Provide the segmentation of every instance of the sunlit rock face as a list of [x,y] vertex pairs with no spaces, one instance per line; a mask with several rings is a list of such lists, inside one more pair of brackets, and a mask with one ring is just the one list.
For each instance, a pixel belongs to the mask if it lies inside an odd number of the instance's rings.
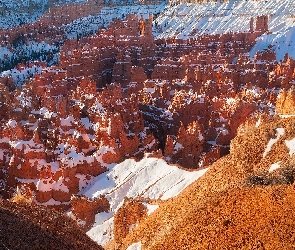
[[[255,28],[243,33],[200,36],[190,40],[172,39],[155,40],[152,31],[152,15],[147,19],[129,14],[125,20],[116,20],[109,27],[93,36],[77,40],[69,40],[60,48],[59,65],[48,67],[44,64],[39,64],[32,79],[26,81],[21,90],[9,91],[11,83],[8,78],[2,78],[2,97],[1,116],[3,120],[1,131],[3,191],[3,195],[8,196],[17,185],[27,185],[32,189],[35,203],[51,206],[69,208],[71,195],[79,192],[93,181],[95,177],[108,170],[109,164],[118,163],[130,157],[141,158],[145,152],[154,152],[161,148],[163,157],[170,163],[176,163],[185,168],[194,168],[205,167],[229,152],[230,141],[235,137],[238,127],[245,122],[246,118],[257,112],[273,112],[277,87],[288,86],[286,78],[292,79],[294,64],[292,58],[286,57],[284,62],[279,63],[275,62],[275,53],[270,51],[259,53],[252,59],[246,54],[257,37],[267,30],[267,18],[256,18]],[[282,74],[287,76],[282,79]]]
[[[264,189],[258,186],[289,185],[294,182],[292,165],[293,145],[294,88],[293,17],[286,8],[279,14],[273,4],[282,5],[277,1],[269,1],[263,6],[261,1],[241,1],[193,3],[159,7],[161,14],[154,16],[150,15],[158,7],[146,7],[144,14],[129,14],[137,8],[135,3],[125,6],[117,2],[100,2],[88,1],[52,7],[38,21],[8,30],[0,30],[0,66],[2,71],[0,79],[0,184],[2,197],[11,198],[20,189],[31,203],[65,211],[71,209],[68,214],[96,241],[107,248],[151,245],[151,249],[174,249],[181,249],[179,244],[169,239],[183,239],[173,230],[175,220],[189,233],[189,228],[181,224],[178,214],[187,219],[186,215],[196,221],[193,211],[205,211],[202,206],[215,207],[214,198],[219,201],[224,193],[232,205],[236,202],[234,196],[250,199],[245,187],[256,186],[250,193],[257,198]],[[226,219],[219,225],[230,229],[232,220]],[[287,22],[274,26],[274,20],[276,15]],[[142,234],[148,222],[152,224],[146,235]],[[281,189],[289,198],[290,186]],[[148,235],[157,235],[154,243]],[[241,195],[231,188],[241,189]],[[259,14],[253,10],[260,5]],[[169,238],[159,237],[167,232]],[[204,246],[189,245],[192,249]],[[282,49],[287,42],[289,50]],[[204,23],[204,17],[212,21]],[[269,203],[273,199],[266,195]],[[165,232],[160,230],[168,225]]]

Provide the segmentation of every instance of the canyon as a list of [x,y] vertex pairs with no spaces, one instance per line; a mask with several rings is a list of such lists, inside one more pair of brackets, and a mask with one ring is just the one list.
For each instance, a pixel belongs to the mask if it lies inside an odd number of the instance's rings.
[[[0,67],[2,72],[0,79],[0,193],[3,199],[14,201],[16,196],[23,196],[30,205],[45,207],[66,213],[95,241],[106,249],[221,249],[228,247],[239,249],[250,249],[262,247],[269,250],[274,245],[291,249],[294,244],[288,233],[294,226],[291,215],[285,215],[284,210],[293,213],[294,170],[293,163],[294,144],[295,60],[293,46],[294,17],[291,12],[292,2],[272,0],[265,4],[261,1],[239,1],[186,3],[146,1],[142,3],[132,3],[92,1],[72,3],[52,2],[45,4],[51,8],[33,22],[0,30]],[[256,225],[252,220],[260,220],[260,212],[266,216]],[[271,239],[266,237],[268,230],[274,230]],[[251,233],[246,232],[247,225],[252,229]]]

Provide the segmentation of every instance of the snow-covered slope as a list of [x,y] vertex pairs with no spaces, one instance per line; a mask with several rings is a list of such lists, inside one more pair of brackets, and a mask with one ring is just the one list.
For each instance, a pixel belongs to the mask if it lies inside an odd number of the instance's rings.
[[20,0],[22,1],[16,0],[2,0],[0,3],[0,28],[10,28],[21,25],[25,23],[31,23],[37,21],[48,9],[51,5],[56,4],[61,4],[81,2],[87,2],[84,0]]
[[261,36],[257,41],[257,44],[251,52],[253,56],[257,50],[266,49],[269,45],[273,45],[277,53],[277,60],[281,60],[287,51],[291,56],[295,57],[294,40],[294,34],[295,20],[294,16],[295,2],[291,0],[256,1],[252,0],[244,1],[235,1],[231,0],[225,3],[217,2],[213,2],[200,4],[192,3],[188,3],[172,6],[164,11],[155,21],[155,34],[157,38],[162,38],[173,37],[185,39],[199,35],[206,34],[220,34],[230,32],[234,32],[249,31],[250,27],[250,18],[265,15],[269,17],[269,28],[270,34]]
[[[261,51],[268,48],[271,45],[276,52],[276,57],[277,61],[283,60],[284,57],[287,52],[289,54],[288,55],[294,59],[295,57],[295,23],[294,24],[293,22],[291,27],[287,26],[283,29],[282,29],[278,32],[274,32],[270,34],[264,34],[257,39],[257,42],[250,52],[252,58],[257,51]],[[294,21],[295,22],[295,18]]]
[[[14,47],[14,53],[5,47],[0,47],[0,77],[11,76],[16,86],[21,87],[26,79],[29,77],[33,77],[36,72],[41,73],[41,67],[31,66],[33,67],[27,67],[22,69],[12,68],[13,67],[25,59],[32,62],[36,60],[45,62],[49,65],[57,64],[58,60],[58,56],[59,48],[56,46],[48,44],[44,42],[40,43],[33,41],[29,41],[27,44],[23,43],[24,44],[19,44]],[[52,58],[47,56],[52,54]],[[1,72],[1,69],[5,71]],[[10,70],[4,70],[8,68]]]
[[91,15],[76,20],[71,23],[64,26],[68,39],[75,38],[78,36],[84,36],[88,34],[92,34],[96,32],[100,28],[107,28],[113,19],[120,18],[126,18],[126,14],[132,14],[137,13],[139,17],[142,16],[146,19],[148,18],[149,14],[158,14],[162,12],[166,6],[164,2],[162,4],[154,5],[135,5],[123,6],[107,7],[103,7],[100,12],[96,15]]
[[[177,195],[185,188],[204,174],[208,169],[204,169],[197,171],[186,171],[174,166],[168,165],[164,160],[156,158],[144,158],[138,162],[132,159],[129,159],[117,165],[113,165],[107,173],[100,175],[94,184],[83,192],[83,194],[91,198],[98,197],[103,194],[110,201],[111,212],[98,214],[96,217],[96,223],[87,233],[93,240],[103,245],[112,239],[113,227],[113,214],[123,205],[124,197],[132,198],[136,198],[140,197],[144,198],[165,200]],[[154,209],[157,207],[151,206],[147,209]]]
[[11,76],[13,80],[13,81],[16,85],[17,86],[21,88],[21,87],[26,79],[27,79],[34,76],[35,74],[36,73],[41,74],[42,70],[42,68],[43,67],[34,65],[31,67],[21,69],[17,69],[15,68],[1,73],[0,76]]
[[0,2],[0,28],[11,28],[15,26],[18,26],[24,23],[30,23],[35,21],[46,11],[47,7],[48,0],[25,0],[21,1],[13,0],[5,0]]

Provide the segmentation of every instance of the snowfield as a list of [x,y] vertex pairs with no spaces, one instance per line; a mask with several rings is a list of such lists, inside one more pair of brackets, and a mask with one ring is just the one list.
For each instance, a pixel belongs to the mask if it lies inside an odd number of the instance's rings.
[[155,26],[154,33],[157,38],[163,38],[174,37],[184,39],[192,38],[199,35],[210,34],[219,34],[231,32],[245,32],[249,31],[251,17],[263,16],[264,15],[268,16],[269,22],[269,34],[265,34],[258,38],[256,44],[249,54],[252,56],[259,50],[267,49],[271,44],[277,53],[277,61],[282,60],[287,51],[291,57],[295,58],[295,35],[294,31],[295,23],[294,13],[295,5],[295,1],[289,0],[255,1],[254,0],[242,1],[238,1],[230,0],[228,3],[214,2],[200,4],[192,3],[184,3],[166,8],[164,12],[156,18],[154,22]]
[[134,243],[127,248],[126,250],[141,250],[141,242],[136,242],[138,243]]
[[128,14],[137,14],[139,18],[142,17],[146,19],[149,17],[149,14],[153,14],[153,15],[161,13],[164,9],[166,5],[163,3],[156,5],[147,5],[121,6],[107,7],[103,7],[100,12],[95,15],[89,15],[89,16],[77,19],[72,22],[68,24],[63,26],[66,32],[68,40],[69,39],[77,38],[77,36],[84,36],[88,34],[93,34],[100,28],[107,28],[114,19],[121,18],[125,19]]
[[[113,214],[123,205],[124,197],[133,198],[141,197],[145,198],[166,200],[177,195],[190,184],[202,176],[209,168],[196,171],[188,171],[180,169],[178,167],[170,165],[164,160],[156,158],[145,158],[138,162],[132,159],[125,160],[124,162],[112,166],[109,171],[97,177],[96,182],[91,186],[83,190],[83,194],[90,198],[98,197],[103,194],[110,201],[111,212],[99,214],[96,217],[96,222],[92,228],[87,233],[91,238],[100,244],[104,245],[113,238],[112,232],[113,226]],[[148,214],[150,214],[159,207],[156,205],[145,204],[148,210]]]
[[0,28],[8,29],[17,26],[19,26],[25,23],[31,23],[37,21],[42,15],[48,11],[48,6],[49,2],[57,4],[75,3],[82,2],[86,2],[86,0],[60,0],[56,1],[42,0],[2,0],[0,3]]

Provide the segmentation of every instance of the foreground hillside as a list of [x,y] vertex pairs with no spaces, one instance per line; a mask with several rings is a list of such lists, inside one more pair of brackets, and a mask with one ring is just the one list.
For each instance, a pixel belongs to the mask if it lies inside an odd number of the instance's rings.
[[120,249],[124,249],[132,243],[131,249],[293,249],[295,245],[295,240],[292,233],[295,229],[294,216],[295,201],[294,178],[295,169],[294,164],[295,134],[294,128],[295,122],[294,118],[275,118],[267,117],[243,126],[236,138],[232,141],[230,154],[214,163],[204,175],[178,196],[164,203],[147,218],[140,223],[126,238],[109,247],[110,250],[115,245],[121,245]]
[[83,233],[78,227],[74,221],[63,215],[45,208],[23,204],[11,203],[1,199],[0,202],[0,249],[33,249],[37,250],[44,249],[62,249],[66,250],[71,249],[86,249],[99,250],[104,248],[99,246]]

